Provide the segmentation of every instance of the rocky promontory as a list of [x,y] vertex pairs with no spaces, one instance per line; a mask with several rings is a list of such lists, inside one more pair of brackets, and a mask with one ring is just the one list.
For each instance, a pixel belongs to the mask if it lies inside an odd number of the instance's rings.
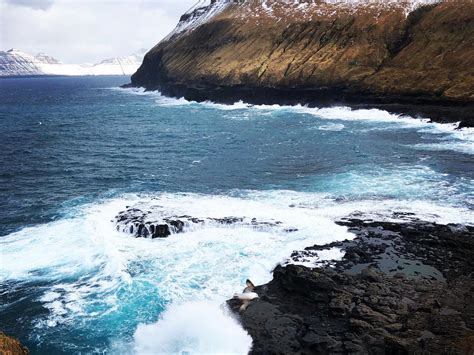
[[196,9],[184,15],[174,31],[146,54],[142,65],[132,77],[132,85],[161,90],[164,94],[200,101],[209,100],[224,102],[245,101],[251,103],[307,104],[315,106],[345,104],[355,107],[380,107],[395,112],[414,114],[419,113],[441,121],[464,119],[464,125],[472,125],[474,119],[474,3],[470,1],[439,2],[435,1],[342,1],[322,0],[291,2],[280,0],[250,1],[213,0],[209,6]]
[[252,301],[244,312],[238,312],[239,302],[235,300],[227,301],[254,340],[252,353],[261,354],[472,354],[474,350],[474,260],[474,227],[462,225],[443,225],[422,221],[407,215],[404,222],[380,222],[351,218],[340,221],[339,224],[347,226],[357,237],[353,240],[313,246],[301,252],[295,252],[292,258],[294,263],[304,263],[320,251],[337,247],[345,251],[344,259],[331,261],[310,267],[292,264],[276,267],[271,283],[254,288],[260,298]]
[[26,347],[21,344],[19,340],[13,337],[5,335],[3,332],[0,332],[0,354],[5,355],[28,355],[29,351]]
[[178,234],[201,227],[206,225],[215,227],[230,226],[239,226],[258,230],[267,229],[276,229],[287,233],[291,233],[298,230],[292,227],[288,228],[282,226],[282,222],[277,220],[259,220],[256,218],[242,216],[210,217],[195,217],[187,215],[180,215],[165,213],[160,206],[153,205],[146,208],[141,208],[128,206],[124,211],[119,212],[111,222],[115,223],[117,231],[120,231],[138,238],[146,238],[155,239],[168,237],[173,234]]

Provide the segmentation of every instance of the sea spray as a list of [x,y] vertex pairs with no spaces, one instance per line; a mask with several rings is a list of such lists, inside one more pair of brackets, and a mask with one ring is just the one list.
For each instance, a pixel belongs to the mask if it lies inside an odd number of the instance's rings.
[[246,354],[251,350],[252,340],[247,333],[229,313],[224,307],[214,303],[202,301],[171,305],[162,315],[159,321],[153,324],[139,325],[134,335],[134,350],[136,354],[164,353],[169,354],[181,354],[185,353],[194,354]]

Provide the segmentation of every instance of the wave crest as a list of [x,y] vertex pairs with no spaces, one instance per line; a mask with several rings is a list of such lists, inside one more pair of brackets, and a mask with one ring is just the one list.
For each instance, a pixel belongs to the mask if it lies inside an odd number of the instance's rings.
[[137,354],[154,354],[158,353],[175,354],[193,353],[208,354],[212,353],[231,354],[246,354],[250,351],[252,344],[252,339],[230,315],[213,303],[202,301],[200,302],[191,302],[179,305],[173,305],[163,313],[161,318],[158,322],[148,325],[139,325],[134,335],[134,349]]

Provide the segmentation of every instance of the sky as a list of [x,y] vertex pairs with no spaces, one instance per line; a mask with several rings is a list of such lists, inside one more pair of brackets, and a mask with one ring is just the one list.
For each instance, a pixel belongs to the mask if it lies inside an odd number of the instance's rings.
[[132,54],[143,48],[150,49],[171,31],[177,23],[181,15],[199,1],[195,0],[0,0],[0,50],[7,50],[13,48],[32,54],[41,52],[54,57],[65,63],[95,63],[107,58]]

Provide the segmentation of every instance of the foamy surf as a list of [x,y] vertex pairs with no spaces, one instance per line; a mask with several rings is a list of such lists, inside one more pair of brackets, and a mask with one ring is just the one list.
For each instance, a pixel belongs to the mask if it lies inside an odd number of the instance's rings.
[[[273,268],[279,263],[287,263],[292,252],[313,245],[354,238],[345,228],[333,222],[352,213],[379,220],[397,220],[396,211],[415,213],[417,217],[442,223],[452,222],[465,223],[474,220],[472,212],[465,208],[444,206],[425,201],[383,200],[337,201],[327,194],[281,190],[269,191],[236,191],[223,195],[211,195],[191,193],[129,194],[76,208],[74,215],[62,220],[24,229],[0,239],[1,260],[0,279],[2,283],[19,282],[23,284],[48,283],[48,287],[36,298],[48,312],[35,318],[36,336],[47,337],[66,326],[91,334],[101,329],[107,332],[118,348],[132,349],[137,353],[146,353],[153,349],[169,353],[188,351],[192,353],[206,352],[213,348],[223,353],[245,353],[250,346],[248,335],[217,306],[243,287],[245,279],[249,277],[258,285],[271,280]],[[214,223],[202,224],[160,240],[136,238],[116,230],[113,218],[129,206],[146,210],[158,205],[160,214],[216,218],[230,216],[243,217],[244,222],[253,219],[279,221],[278,227],[252,228],[247,224],[221,225]],[[133,322],[136,331],[132,343],[118,344],[113,334],[118,334],[122,320]],[[322,261],[342,258],[343,254],[338,248],[321,253],[304,265],[311,267]],[[206,314],[209,322],[205,324],[200,323]]]
[[134,353],[143,355],[155,353],[172,354],[246,354],[251,350],[252,339],[241,327],[237,321],[222,307],[215,303],[203,301],[172,305],[161,317],[159,321],[153,324],[143,324],[139,325],[134,335]]
[[[286,111],[293,113],[313,116],[318,119],[325,120],[364,122],[372,126],[371,129],[413,129],[421,133],[426,133],[430,135],[444,135],[445,141],[437,143],[421,143],[413,147],[416,149],[454,151],[467,154],[474,154],[474,128],[457,129],[459,123],[439,123],[431,122],[429,117],[412,117],[407,115],[395,114],[379,109],[353,109],[349,107],[339,106],[323,108],[311,107],[300,105],[254,105],[239,101],[232,104],[222,104],[209,101],[202,102],[190,101],[183,98],[173,98],[162,95],[160,91],[147,91],[142,88],[130,88],[122,89],[112,88],[121,92],[132,94],[151,97],[159,107],[195,106],[197,108],[219,110],[230,113],[223,116],[232,119],[245,120],[249,119],[248,111],[252,113],[251,117],[266,116],[273,113],[282,114]],[[321,124],[318,130],[327,131],[341,131],[345,125],[337,124]],[[234,115],[238,112],[239,116]]]
[[322,125],[318,127],[319,130],[326,131],[332,131],[337,132],[343,130],[345,126],[342,124],[330,124],[326,125]]

